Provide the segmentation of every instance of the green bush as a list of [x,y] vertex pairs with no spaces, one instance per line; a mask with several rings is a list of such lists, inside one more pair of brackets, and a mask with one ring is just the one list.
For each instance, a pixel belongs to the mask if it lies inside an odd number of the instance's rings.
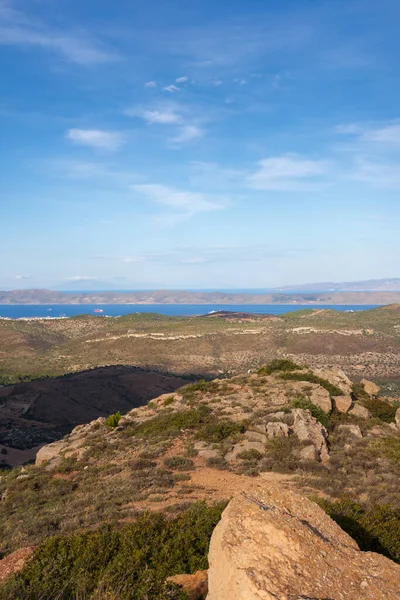
[[394,463],[400,464],[400,439],[397,437],[387,436],[373,441],[371,445],[377,452],[382,454],[389,460]]
[[115,413],[110,415],[106,418],[105,423],[108,427],[114,428],[117,427],[121,418],[121,414],[119,410]]
[[290,372],[286,373],[281,373],[280,378],[285,380],[302,381],[308,382],[312,383],[317,384],[324,388],[329,392],[331,396],[340,396],[344,394],[341,389],[332,384],[328,381],[315,375],[311,372],[307,373],[295,373]]
[[320,499],[315,501],[358,543],[361,550],[381,553],[400,564],[400,508],[387,505],[381,505],[375,504],[367,509],[350,498],[346,497],[338,501],[332,502]]
[[257,372],[260,375],[270,375],[275,372],[288,372],[300,370],[304,368],[290,360],[286,359],[275,359],[259,369]]
[[164,460],[164,465],[169,468],[175,470],[184,471],[188,471],[194,469],[194,462],[190,459],[178,456],[173,457],[169,457]]
[[181,429],[197,429],[210,420],[210,409],[203,405],[196,408],[185,410],[162,413],[143,423],[133,427],[132,430],[135,436],[140,437],[156,437],[167,438],[179,434]]
[[235,437],[244,432],[246,427],[243,423],[239,423],[227,420],[216,421],[210,422],[199,430],[197,437],[202,440],[214,443],[218,443],[230,437]]
[[264,455],[257,450],[253,448],[252,449],[244,451],[238,454],[237,457],[238,458],[242,460],[249,461],[257,461],[261,459]]
[[189,400],[194,398],[196,392],[207,393],[216,393],[219,389],[219,384],[213,381],[206,381],[202,379],[196,383],[187,385],[179,389],[178,392],[182,395],[184,399]]
[[36,548],[33,558],[22,571],[11,578],[0,590],[0,600],[16,599],[21,600],[51,600],[58,599],[67,600],[103,598],[117,598],[121,600],[142,600],[146,598],[156,600],[185,598],[185,594],[168,595],[164,583],[168,576],[181,573],[192,573],[200,569],[206,569],[209,542],[213,529],[218,522],[225,504],[208,507],[203,503],[199,503],[174,519],[169,519],[159,513],[140,515],[135,522],[118,529],[105,525],[96,531],[80,532],[68,538],[58,536],[49,539]]
[[387,402],[376,398],[363,398],[362,401],[363,406],[369,410],[372,416],[381,420],[385,422],[390,422],[394,421],[397,408],[393,406]]
[[312,403],[308,398],[299,396],[290,403],[293,408],[299,408],[309,410],[314,418],[321,423],[324,427],[328,428],[330,424],[330,419],[328,414],[323,411],[320,407]]

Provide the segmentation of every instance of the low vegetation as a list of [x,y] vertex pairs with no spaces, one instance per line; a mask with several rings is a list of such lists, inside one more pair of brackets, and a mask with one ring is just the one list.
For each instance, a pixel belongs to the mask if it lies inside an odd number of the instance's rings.
[[324,388],[329,392],[331,396],[339,396],[343,395],[342,390],[325,379],[319,377],[310,372],[306,373],[287,372],[280,374],[280,378],[284,380],[296,381],[307,382],[313,383],[319,385]]
[[164,582],[168,576],[181,573],[191,573],[208,567],[207,558],[209,542],[212,532],[220,517],[225,504],[210,506],[200,502],[176,518],[168,519],[162,513],[143,514],[135,522],[118,528],[105,525],[96,531],[79,532],[69,537],[53,537],[44,542],[35,550],[34,557],[22,571],[11,579],[0,591],[0,600],[18,599],[23,600],[77,600],[100,600],[105,598],[115,600],[143,600],[147,598],[154,600],[182,600],[188,596],[177,590],[166,587]]
[[313,403],[306,397],[302,396],[298,396],[292,400],[291,405],[294,408],[298,408],[310,411],[312,416],[318,421],[325,427],[328,428],[330,425],[330,418],[328,414],[324,412],[321,408]]
[[260,368],[257,372],[258,375],[269,375],[273,374],[277,372],[288,372],[297,371],[303,369],[303,367],[297,364],[290,360],[286,359],[275,359],[266,365]]

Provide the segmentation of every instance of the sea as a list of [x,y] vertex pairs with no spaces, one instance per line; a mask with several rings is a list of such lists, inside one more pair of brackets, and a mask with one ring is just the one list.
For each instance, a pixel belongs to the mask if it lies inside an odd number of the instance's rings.
[[305,309],[331,309],[346,312],[350,312],[373,309],[378,305],[304,305],[298,304],[284,305],[272,304],[274,305],[230,304],[150,304],[99,304],[93,305],[89,304],[35,305],[23,305],[0,305],[0,318],[15,319],[56,318],[64,318],[87,314],[99,317],[116,317],[134,313],[157,313],[169,316],[191,316],[202,315],[221,310],[228,311],[278,315]]

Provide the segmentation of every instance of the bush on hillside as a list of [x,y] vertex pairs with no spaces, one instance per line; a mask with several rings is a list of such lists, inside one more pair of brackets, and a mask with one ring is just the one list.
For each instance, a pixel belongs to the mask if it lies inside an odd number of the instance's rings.
[[206,569],[209,540],[226,504],[220,504],[209,507],[203,503],[199,503],[174,519],[168,519],[161,513],[146,514],[139,516],[135,522],[118,529],[105,525],[96,531],[79,532],[70,537],[52,537],[36,548],[33,558],[20,573],[12,577],[0,591],[0,600],[18,599],[23,600],[52,600],[56,598],[64,600],[111,598],[122,600],[142,600],[146,598],[161,600],[168,598],[176,600],[187,598],[182,592],[167,593],[164,583],[168,576],[183,573],[192,573],[200,569]]
[[285,380],[289,380],[314,383],[319,385],[324,388],[329,392],[331,396],[339,396],[343,395],[342,390],[336,386],[332,384],[327,380],[319,377],[310,372],[308,373],[298,373],[288,372],[280,374],[280,378]]
[[108,427],[114,428],[117,427],[121,418],[121,414],[119,410],[115,413],[110,415],[106,418],[105,423]]
[[275,359],[259,369],[257,372],[260,375],[270,375],[276,372],[288,372],[300,370],[305,368],[301,366],[288,359]]
[[330,419],[328,414],[324,412],[321,408],[313,403],[306,397],[299,396],[292,400],[291,405],[294,408],[298,408],[310,411],[311,415],[325,427],[328,428],[330,424]]

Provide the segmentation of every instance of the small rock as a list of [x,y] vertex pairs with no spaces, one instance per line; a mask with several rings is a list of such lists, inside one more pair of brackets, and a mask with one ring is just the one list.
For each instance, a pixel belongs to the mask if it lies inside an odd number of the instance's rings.
[[265,453],[265,448],[263,443],[259,442],[242,441],[234,445],[233,450],[225,455],[225,461],[230,462],[236,460],[237,456],[243,452],[254,449],[263,454]]
[[332,408],[332,404],[329,392],[324,388],[320,386],[316,386],[312,391],[309,397],[310,401],[317,406],[323,410],[327,414],[331,412]]
[[400,407],[399,407],[396,412],[395,417],[395,422],[398,429],[400,430]]
[[361,379],[361,384],[364,388],[365,392],[371,396],[377,396],[380,390],[379,386],[373,382],[366,379]]
[[310,445],[305,447],[299,452],[300,459],[303,461],[318,461],[319,459],[319,455],[317,450],[315,446],[314,445]]
[[276,411],[278,412],[271,413],[268,415],[268,419],[272,421],[281,421],[285,416],[285,412],[281,411]]
[[350,409],[348,414],[359,418],[366,419],[370,418],[370,414],[368,410],[368,409],[357,403],[355,403],[353,407]]
[[332,398],[334,402],[335,406],[337,410],[338,411],[342,413],[347,413],[350,409],[352,405],[352,397],[349,395],[344,395],[342,396],[336,396]]
[[289,427],[287,424],[279,422],[271,422],[266,424],[266,430],[268,439],[272,439],[282,437],[289,437]]
[[208,574],[207,570],[202,570],[190,575],[185,574],[172,576],[167,579],[165,583],[171,583],[176,585],[188,595],[189,600],[202,600],[208,592]]
[[322,462],[329,460],[329,453],[327,443],[326,441],[328,436],[326,428],[312,416],[309,410],[299,409],[295,409],[292,411],[294,416],[293,433],[298,437],[300,441],[308,441],[316,447],[319,456]]
[[246,431],[245,436],[248,441],[265,443],[266,439],[266,433],[260,433],[256,431]]
[[358,438],[362,438],[363,436],[360,428],[358,425],[350,424],[342,424],[338,426],[338,431],[343,431]]

